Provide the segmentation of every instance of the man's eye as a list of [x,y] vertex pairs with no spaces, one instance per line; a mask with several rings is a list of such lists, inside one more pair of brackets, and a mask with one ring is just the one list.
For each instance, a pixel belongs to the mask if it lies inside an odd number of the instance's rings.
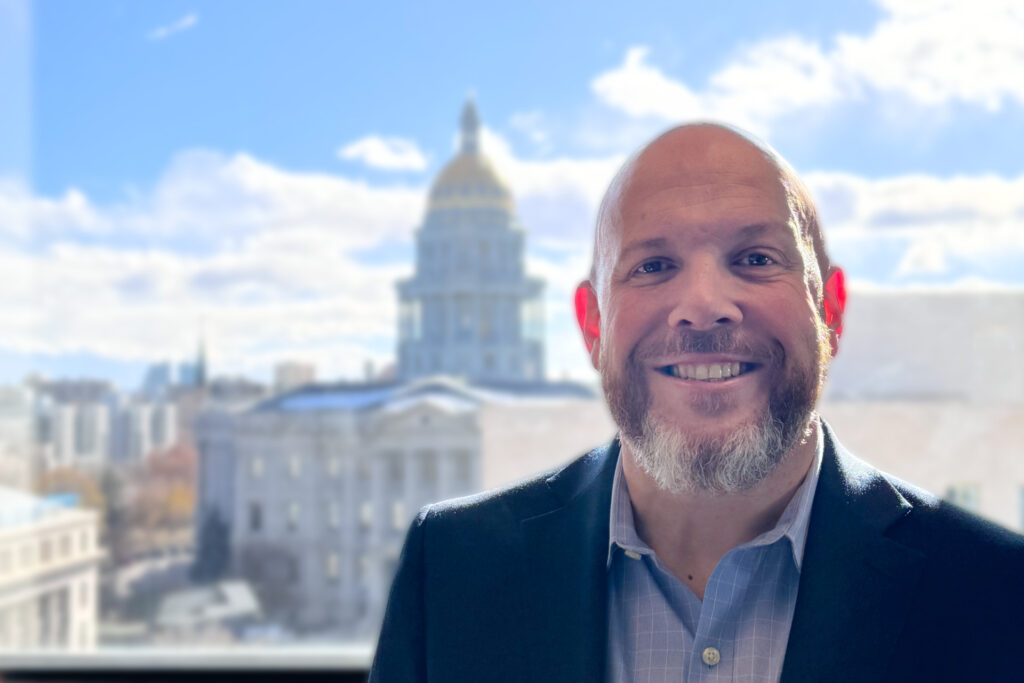
[[665,260],[655,259],[654,260],[646,261],[640,265],[635,269],[634,273],[643,275],[660,273],[668,270],[669,265]]
[[775,264],[775,260],[768,255],[761,252],[751,252],[741,257],[740,261],[741,265],[750,266],[766,266]]

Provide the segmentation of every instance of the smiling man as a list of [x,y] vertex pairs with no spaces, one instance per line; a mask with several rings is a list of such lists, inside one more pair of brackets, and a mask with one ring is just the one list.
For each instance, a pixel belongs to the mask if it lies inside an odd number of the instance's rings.
[[578,322],[620,433],[614,443],[518,487],[425,508],[410,531],[389,601],[371,681],[823,681],[1016,680],[1024,673],[1024,662],[1015,643],[1024,609],[1024,539],[939,502],[934,497],[873,469],[845,451],[814,411],[830,359],[837,352],[844,299],[842,273],[830,263],[809,195],[792,170],[772,150],[725,126],[702,124],[678,127],[654,140],[624,165],[603,200],[596,230],[592,274],[575,295]]

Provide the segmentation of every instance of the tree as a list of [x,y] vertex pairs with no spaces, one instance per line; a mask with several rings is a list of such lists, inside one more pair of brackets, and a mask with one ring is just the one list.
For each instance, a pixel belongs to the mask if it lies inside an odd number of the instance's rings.
[[75,494],[78,498],[81,506],[101,511],[106,509],[106,499],[97,478],[89,473],[70,467],[59,467],[44,472],[39,476],[36,488],[38,492],[44,495],[65,494]]
[[130,522],[125,503],[123,476],[113,467],[106,467],[101,479],[101,486],[106,502],[103,519],[105,540],[111,564],[116,567],[126,563],[130,556],[130,545],[129,541],[130,527]]
[[215,510],[207,515],[200,527],[196,558],[190,573],[192,580],[197,583],[206,583],[218,581],[227,570],[229,562],[229,530],[219,511]]

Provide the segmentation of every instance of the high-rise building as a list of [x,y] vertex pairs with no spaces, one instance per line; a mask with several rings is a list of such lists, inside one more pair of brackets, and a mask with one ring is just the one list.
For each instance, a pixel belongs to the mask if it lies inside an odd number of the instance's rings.
[[460,151],[442,170],[430,190],[425,216],[416,236],[415,274],[398,285],[399,310],[398,375],[405,380],[436,374],[456,375],[472,382],[533,382],[544,379],[542,281],[524,274],[524,231],[517,221],[513,196],[479,148],[480,118],[471,99],[462,109]]

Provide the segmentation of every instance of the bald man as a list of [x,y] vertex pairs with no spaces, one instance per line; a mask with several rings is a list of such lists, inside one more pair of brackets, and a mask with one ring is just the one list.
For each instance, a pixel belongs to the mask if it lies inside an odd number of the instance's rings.
[[793,681],[1022,680],[1024,664],[1017,642],[1024,611],[1024,538],[950,507],[928,494],[873,469],[848,453],[814,411],[829,363],[838,349],[844,299],[842,272],[829,261],[811,198],[791,168],[768,147],[727,126],[700,124],[675,128],[651,142],[622,167],[604,198],[597,221],[591,277],[576,290],[576,311],[582,335],[620,433],[615,440],[564,467],[513,488],[424,508],[409,532],[385,617],[370,681]]

